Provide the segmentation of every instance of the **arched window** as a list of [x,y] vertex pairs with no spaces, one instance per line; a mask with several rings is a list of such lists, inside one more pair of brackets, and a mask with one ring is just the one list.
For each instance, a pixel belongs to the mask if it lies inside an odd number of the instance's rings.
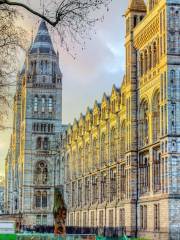
[[35,96],[34,101],[34,112],[37,112],[38,110],[38,98],[39,97]]
[[45,73],[48,74],[48,61],[46,59],[45,64]]
[[41,74],[43,74],[44,64],[43,60],[41,60],[40,64],[40,68]]
[[170,79],[171,93],[171,97],[174,98],[176,97],[176,83],[175,70],[171,70],[170,73]]
[[39,137],[37,139],[36,145],[36,149],[41,149],[42,147],[42,139],[43,138]]
[[140,76],[142,77],[144,72],[144,68],[143,59],[143,54],[140,54]]
[[[67,164],[66,165],[65,172],[66,170],[66,180],[69,180],[70,176],[70,157],[68,153],[66,160]],[[83,159],[81,159],[82,161],[83,164]]]
[[36,74],[36,61],[32,61],[30,65],[30,71],[32,74],[32,75]]
[[138,22],[138,16],[136,14],[134,17],[134,26],[135,28]]
[[144,55],[144,73],[146,73],[148,69],[148,55],[147,50],[145,50]]
[[48,109],[49,113],[52,113],[53,109],[53,98],[51,97],[49,97],[48,102]]
[[152,125],[153,135],[153,141],[157,141],[159,139],[160,135],[160,96],[159,92],[156,92],[154,96],[153,97],[153,103],[152,109],[153,111],[152,116],[153,120],[152,118],[153,127]]
[[92,160],[93,162],[92,163],[93,169],[95,169],[98,163],[98,154],[97,143],[97,139],[94,139],[93,142],[93,150],[92,148],[93,152]]
[[49,150],[49,144],[50,146],[49,140],[50,139],[46,137],[45,139],[44,137],[43,148],[45,150]]
[[38,162],[35,167],[35,171],[34,178],[35,183],[38,185],[38,184],[41,185],[47,184],[48,178],[48,171],[47,164],[43,161],[39,162]]
[[124,120],[121,125],[120,134],[120,151],[121,157],[124,157],[124,155],[126,151],[126,124]]
[[111,162],[115,162],[117,159],[117,150],[116,135],[116,129],[114,128],[112,128],[111,132],[110,147],[110,160]]
[[40,191],[36,191],[38,192],[35,192],[35,208],[47,208],[47,191],[42,191],[44,192]]
[[35,194],[35,204],[36,208],[40,208],[41,206],[41,192],[39,191],[38,190]]
[[41,100],[41,110],[43,114],[45,111],[45,100],[46,102],[44,95]]
[[139,186],[140,184],[139,188],[140,194],[144,194],[148,192],[149,192],[150,188],[150,170],[149,157],[148,153],[149,152],[140,154],[139,159]]
[[152,67],[152,49],[150,45],[149,50],[149,69],[153,68]]
[[[72,156],[72,163],[74,167],[72,171],[73,178],[74,177],[75,177],[77,173],[77,162],[76,155],[76,151],[73,151]],[[86,166],[84,166],[84,169],[86,169]]]
[[45,191],[43,192],[42,193],[42,208],[47,208],[47,192]]
[[143,146],[149,143],[149,121],[148,117],[149,113],[149,108],[148,103],[145,99],[144,102],[143,100],[140,106],[140,130],[139,128],[140,132],[140,146]]
[[52,123],[51,126],[51,132],[54,132],[54,127]]
[[82,169],[83,157],[83,152],[81,146],[79,149],[79,153],[78,166],[78,173],[81,174],[82,173]]
[[87,166],[86,170],[89,171],[90,167],[90,151],[89,147],[90,149],[89,143],[86,143],[85,150],[85,166]]
[[106,160],[106,151],[105,146],[106,148],[105,143],[106,145],[105,140],[105,134],[103,133],[101,137],[101,166],[103,166],[105,164]]
[[156,42],[154,42],[153,47],[153,67],[155,67],[157,63],[157,46]]

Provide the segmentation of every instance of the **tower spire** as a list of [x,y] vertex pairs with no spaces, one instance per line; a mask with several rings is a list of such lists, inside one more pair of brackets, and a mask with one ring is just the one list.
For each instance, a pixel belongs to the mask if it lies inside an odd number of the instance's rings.
[[50,35],[45,21],[43,20],[41,20],[37,33],[30,50],[30,53],[45,53],[49,54],[51,52],[55,55],[56,55],[54,49]]

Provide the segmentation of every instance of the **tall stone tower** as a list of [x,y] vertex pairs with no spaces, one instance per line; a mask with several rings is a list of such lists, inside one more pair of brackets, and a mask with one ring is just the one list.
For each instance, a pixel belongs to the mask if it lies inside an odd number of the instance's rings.
[[127,135],[126,144],[126,154],[125,158],[128,159],[129,164],[126,165],[126,171],[129,172],[127,179],[128,186],[127,187],[128,190],[126,194],[127,199],[125,203],[126,213],[126,217],[127,225],[130,226],[129,230],[132,235],[136,228],[136,221],[134,217],[136,214],[137,182],[138,150],[138,135],[137,126],[138,116],[137,112],[138,90],[138,80],[137,71],[138,67],[137,56],[137,52],[134,46],[133,32],[136,27],[143,19],[146,14],[146,6],[143,0],[130,0],[128,8],[125,14],[126,22],[126,36],[125,40],[126,54],[126,73],[124,85],[126,86],[125,90],[126,102],[126,106],[127,110],[125,118],[126,118]]
[[16,204],[14,212],[21,212],[23,217],[23,225],[53,225],[53,220],[52,212],[54,195],[54,189],[61,184],[60,179],[56,173],[59,172],[60,164],[59,160],[57,158],[57,152],[55,151],[60,134],[63,130],[62,121],[62,75],[59,66],[59,54],[55,52],[46,24],[43,20],[40,24],[36,37],[30,48],[22,71],[19,77],[21,81],[21,110],[20,129],[20,151],[18,161],[18,184],[17,199],[14,200]]

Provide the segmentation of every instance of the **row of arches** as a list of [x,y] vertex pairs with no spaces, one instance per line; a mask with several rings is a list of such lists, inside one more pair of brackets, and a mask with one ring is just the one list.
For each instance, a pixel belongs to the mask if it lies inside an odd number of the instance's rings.
[[[88,172],[92,171],[109,163],[113,163],[117,161],[120,154],[120,152],[122,156],[124,154],[126,149],[125,146],[125,130],[126,132],[125,125],[125,121],[122,122],[120,134],[119,136],[117,128],[113,127],[112,128],[110,132],[110,135],[106,134],[105,132],[101,134],[100,138],[94,138],[91,143],[89,142],[85,143],[84,145],[79,147],[77,150],[73,149],[70,157],[68,154],[67,160],[67,164],[69,164],[75,166],[74,171],[73,169],[73,174],[78,175],[83,173],[84,172]],[[121,143],[120,145],[120,138],[122,142]],[[71,164],[68,162],[70,161],[72,162]]]
[[54,125],[55,124],[45,123],[33,123],[33,125],[32,129],[34,132],[49,133],[53,133],[55,128]]
[[[120,126],[115,125],[108,131],[101,132],[100,136],[93,137],[88,141],[82,145],[76,147],[71,149],[71,157],[72,165],[75,166],[74,172],[81,174],[83,172],[91,172],[99,167],[103,167],[107,164],[111,164],[119,160],[123,159],[125,154],[129,149],[131,145],[131,134],[129,134],[131,130],[129,123],[124,119],[119,125]],[[140,103],[139,112],[138,127],[138,131],[139,147],[143,147],[151,143],[159,142],[161,130],[160,125],[161,120],[160,91],[156,90],[153,96],[152,105],[150,105],[148,98],[143,98]]]
[[34,101],[34,105],[33,108],[34,112],[42,111],[40,112],[45,113],[47,110],[50,113],[52,113],[53,109],[53,100],[54,102],[53,96],[48,96],[50,97],[44,96],[40,96],[36,95],[34,98],[33,103]]
[[140,77],[141,77],[157,65],[159,60],[158,49],[158,45],[156,41],[155,41],[148,47],[142,51],[140,52],[139,61],[139,69]]
[[32,60],[30,63],[30,71],[33,75],[37,74],[41,74],[45,75],[50,74],[55,75],[57,71],[57,66],[56,62],[51,62],[48,60],[39,60],[41,61]]

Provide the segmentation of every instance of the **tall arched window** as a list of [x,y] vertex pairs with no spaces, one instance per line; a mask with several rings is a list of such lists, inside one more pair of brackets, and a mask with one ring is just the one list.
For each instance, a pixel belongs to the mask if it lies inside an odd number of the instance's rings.
[[153,97],[153,104],[152,108],[153,112],[152,115],[152,119],[153,127],[152,125],[153,135],[153,141],[157,141],[159,139],[160,135],[160,93],[158,92],[156,92]]
[[34,112],[37,112],[38,110],[38,98],[39,97],[35,96],[34,101]]
[[45,111],[45,103],[46,101],[44,95],[41,99],[41,110],[43,114]]
[[176,83],[175,70],[171,70],[170,73],[170,79],[171,93],[171,97],[174,98],[176,97]]
[[48,109],[49,113],[52,113],[53,109],[53,98],[51,97],[49,97],[48,102]]
[[41,192],[39,191],[35,193],[35,204],[36,208],[40,208],[41,206]]
[[45,139],[44,137],[43,148],[45,150],[49,150],[50,145],[49,140],[50,139],[46,137]]
[[149,50],[149,69],[153,68],[152,67],[152,49],[150,45]]
[[41,185],[47,184],[48,178],[48,172],[47,163],[43,161],[39,162],[38,162],[35,167],[34,177],[34,181],[38,186],[38,184]]
[[140,57],[140,76],[142,77],[144,73],[144,69],[143,58],[143,54],[141,52]]
[[48,74],[48,64],[49,66],[47,59],[45,62],[45,73]]
[[90,158],[89,153],[90,155],[90,149],[89,151],[90,146],[89,143],[86,143],[85,150],[85,163],[86,167],[85,165],[86,171],[87,173],[90,169]]
[[36,191],[38,192],[35,192],[35,208],[47,208],[47,191],[42,191],[44,192],[40,191]]
[[54,62],[52,62],[52,75],[55,75],[56,71],[56,63]]
[[43,74],[44,64],[43,60],[41,60],[40,64],[40,68],[41,74]]
[[175,33],[170,33],[169,38],[169,44],[170,52],[175,52],[176,48],[176,37]]
[[105,164],[106,160],[106,156],[105,141],[105,134],[103,133],[101,137],[101,158],[100,163],[101,161],[101,166],[103,166]]
[[97,139],[94,139],[93,142],[93,147],[92,151],[93,151],[92,161],[92,165],[93,169],[95,169],[98,163],[98,154],[97,143]]
[[37,139],[36,145],[36,149],[39,149],[39,151],[42,147],[42,139],[43,138],[39,137]]
[[[74,167],[72,171],[73,178],[74,177],[75,177],[77,173],[77,161],[76,157],[76,153],[75,149],[72,153],[72,163]],[[85,167],[84,165],[84,169],[87,169]]]
[[156,42],[154,42],[153,47],[153,67],[155,67],[157,63],[157,46]]
[[82,169],[83,157],[83,151],[81,147],[79,149],[79,153],[78,166],[78,173],[81,174],[82,173]]
[[138,23],[138,16],[136,14],[134,17],[134,26],[135,28]]
[[145,50],[144,55],[144,72],[146,73],[148,69],[148,55],[147,50]]
[[111,132],[110,147],[110,160],[111,162],[115,162],[117,159],[117,150],[116,135],[116,129],[114,128],[112,128]]
[[[66,162],[66,169],[65,167],[66,175],[66,180],[69,180],[70,176],[70,157],[68,153],[66,160],[67,164]],[[82,160],[83,162],[83,159]]]
[[45,191],[43,192],[42,193],[42,208],[47,208],[47,192]]
[[121,157],[124,157],[124,155],[126,151],[126,124],[124,120],[121,125],[120,134],[120,149]]
[[149,121],[148,117],[149,113],[149,109],[148,102],[145,100],[144,99],[141,103],[140,108],[140,136],[139,140],[140,138],[140,146],[143,146],[149,143]]

